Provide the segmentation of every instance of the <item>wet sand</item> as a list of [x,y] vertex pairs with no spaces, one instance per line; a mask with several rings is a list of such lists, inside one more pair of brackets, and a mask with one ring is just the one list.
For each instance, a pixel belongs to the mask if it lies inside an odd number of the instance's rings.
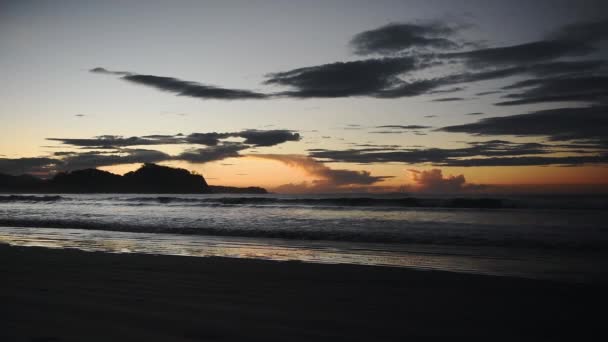
[[605,334],[603,313],[607,303],[603,284],[581,284],[369,266],[328,265],[221,258],[208,258],[98,253],[0,245],[0,341],[334,341],[403,341],[406,337],[483,336],[500,341],[517,335],[543,339],[553,337],[599,338]]

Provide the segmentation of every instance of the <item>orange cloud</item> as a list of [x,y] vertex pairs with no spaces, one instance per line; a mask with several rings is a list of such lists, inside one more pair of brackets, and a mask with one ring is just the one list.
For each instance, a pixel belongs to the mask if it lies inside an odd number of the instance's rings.
[[479,188],[479,185],[467,184],[463,174],[455,176],[451,175],[444,177],[442,170],[438,169],[425,170],[421,171],[409,169],[410,176],[415,184],[413,187],[415,191],[438,193],[449,193],[465,191]]
[[299,168],[303,170],[312,177],[319,177],[311,182],[303,182],[295,184],[291,183],[282,185],[274,189],[275,191],[289,193],[318,192],[322,192],[341,191],[345,189],[359,188],[371,185],[391,177],[392,176],[372,176],[369,171],[362,171],[342,169],[333,169],[322,163],[310,157],[301,155],[256,154],[248,156],[259,158],[279,161],[291,167]]

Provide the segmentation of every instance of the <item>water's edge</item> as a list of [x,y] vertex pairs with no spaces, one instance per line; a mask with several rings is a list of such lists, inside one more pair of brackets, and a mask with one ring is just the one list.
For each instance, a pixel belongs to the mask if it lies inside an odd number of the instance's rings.
[[588,255],[541,254],[531,249],[502,249],[477,247],[471,246],[467,248],[432,245],[392,245],[319,241],[299,241],[237,237],[191,236],[160,233],[138,233],[66,228],[0,227],[0,243],[15,246],[76,249],[93,252],[153,254],[198,257],[217,257],[240,258],[280,261],[295,261],[326,264],[345,264],[412,268],[420,270],[435,270],[464,273],[577,282],[607,281],[606,276],[602,271],[608,267],[608,255],[593,256],[594,262],[590,263]]

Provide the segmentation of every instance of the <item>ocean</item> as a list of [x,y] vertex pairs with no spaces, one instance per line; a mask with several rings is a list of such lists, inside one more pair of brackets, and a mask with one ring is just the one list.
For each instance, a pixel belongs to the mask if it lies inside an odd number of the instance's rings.
[[606,279],[608,266],[608,198],[604,196],[495,196],[491,198],[440,196],[426,196],[408,197],[403,194],[301,195],[180,195],[100,194],[1,194],[0,199],[0,243],[24,246],[39,246],[119,253],[141,253],[198,256],[213,256],[325,263],[342,263],[385,266],[534,278],[548,278],[562,281],[589,282]]

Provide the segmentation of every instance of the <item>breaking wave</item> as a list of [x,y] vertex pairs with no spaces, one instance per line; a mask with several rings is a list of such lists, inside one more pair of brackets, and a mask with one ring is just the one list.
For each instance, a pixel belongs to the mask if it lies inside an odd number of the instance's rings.
[[94,204],[111,202],[116,205],[133,205],[138,206],[149,205],[216,206],[249,206],[299,207],[336,208],[373,208],[377,209],[420,208],[487,209],[586,209],[603,210],[608,209],[608,197],[601,196],[562,197],[558,196],[496,197],[385,197],[381,196],[359,197],[339,197],[335,196],[313,197],[294,197],[277,195],[269,196],[255,196],[169,195],[158,196],[118,195],[111,196],[98,194],[76,195],[72,194],[48,195],[31,195],[0,195],[0,203],[21,202],[42,202],[75,201],[84,204]]

